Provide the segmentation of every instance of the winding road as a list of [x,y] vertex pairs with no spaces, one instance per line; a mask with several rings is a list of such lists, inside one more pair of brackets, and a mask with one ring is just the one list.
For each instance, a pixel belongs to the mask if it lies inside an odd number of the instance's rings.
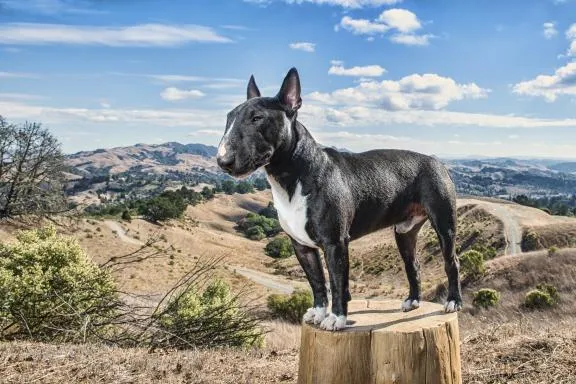
[[506,204],[502,204],[481,200],[470,200],[470,203],[484,209],[489,213],[499,219],[503,224],[503,228],[506,245],[504,253],[505,256],[509,256],[522,253],[521,246],[522,236],[523,230],[517,219],[511,209]]
[[126,232],[121,226],[118,222],[110,220],[105,220],[104,222],[111,230],[116,232],[121,241],[131,244],[136,245],[142,246],[146,244],[145,243],[129,236],[128,236]]

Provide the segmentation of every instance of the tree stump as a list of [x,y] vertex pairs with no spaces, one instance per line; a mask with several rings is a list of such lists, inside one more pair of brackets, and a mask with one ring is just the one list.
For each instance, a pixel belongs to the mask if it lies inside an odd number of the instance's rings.
[[354,300],[349,303],[348,325],[346,329],[336,332],[325,331],[307,324],[302,325],[298,383],[303,384],[461,384],[461,373],[458,319],[456,313],[445,314],[443,305],[422,301],[419,308],[409,312],[401,312],[401,301]]

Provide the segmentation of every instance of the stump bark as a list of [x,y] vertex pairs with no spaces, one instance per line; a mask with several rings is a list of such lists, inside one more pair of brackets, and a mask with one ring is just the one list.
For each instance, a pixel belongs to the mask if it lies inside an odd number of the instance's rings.
[[401,312],[401,301],[354,300],[349,303],[348,325],[346,329],[336,332],[325,331],[307,324],[302,325],[298,384],[461,384],[460,348],[457,313],[446,314],[442,305],[422,301],[419,308],[409,312]]

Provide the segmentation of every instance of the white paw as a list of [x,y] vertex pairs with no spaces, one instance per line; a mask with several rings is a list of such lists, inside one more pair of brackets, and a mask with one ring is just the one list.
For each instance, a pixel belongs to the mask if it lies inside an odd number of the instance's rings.
[[406,299],[402,304],[401,307],[404,312],[406,312],[419,308],[419,301],[417,300]]
[[327,313],[326,307],[316,307],[312,308],[309,308],[303,317],[303,321],[310,324],[312,323],[316,324],[320,324],[326,317],[326,311]]
[[448,301],[445,305],[445,311],[446,313],[450,313],[458,311],[461,309],[461,305],[457,304],[456,303],[454,300],[450,300],[452,301]]
[[346,327],[346,316],[340,315],[342,316],[336,316],[335,314],[331,313],[330,315],[321,322],[320,327],[322,329],[330,331],[335,331],[340,330]]

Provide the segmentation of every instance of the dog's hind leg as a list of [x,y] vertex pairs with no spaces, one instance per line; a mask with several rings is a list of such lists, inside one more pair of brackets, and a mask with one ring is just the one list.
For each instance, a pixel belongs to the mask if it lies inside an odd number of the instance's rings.
[[298,260],[306,275],[313,292],[314,304],[312,308],[309,308],[303,317],[304,322],[309,323],[319,324],[325,319],[327,312],[327,292],[325,279],[320,256],[318,249],[316,249],[304,246],[292,239],[292,243]]
[[402,304],[402,310],[406,312],[418,308],[420,304],[421,295],[420,278],[420,268],[416,253],[417,236],[426,219],[424,219],[413,227],[407,232],[399,232],[395,229],[395,239],[400,253],[404,262],[405,270],[409,284],[409,294],[407,299]]
[[455,251],[456,227],[456,210],[455,199],[438,198],[434,201],[429,210],[429,218],[433,227],[437,234],[444,259],[445,266],[445,270],[448,280],[448,295],[445,307],[445,312],[454,312],[460,310],[462,306],[461,286],[459,272],[459,261]]

